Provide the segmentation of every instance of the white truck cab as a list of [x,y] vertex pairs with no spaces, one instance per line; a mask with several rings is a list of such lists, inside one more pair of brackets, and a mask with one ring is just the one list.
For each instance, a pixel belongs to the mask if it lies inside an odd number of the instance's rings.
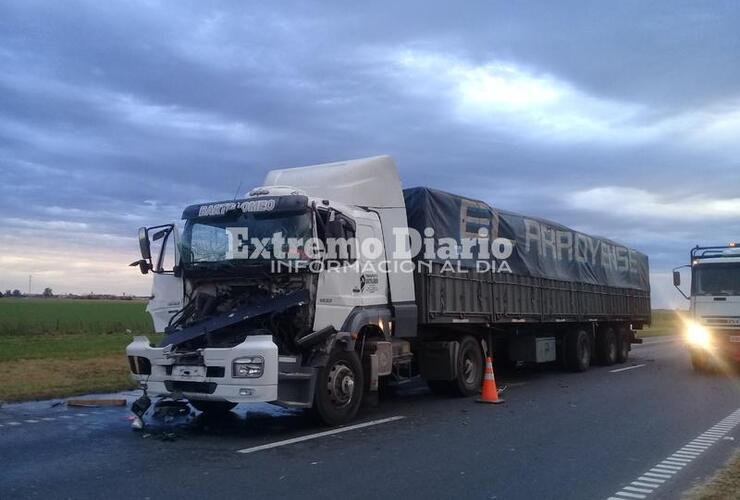
[[[733,362],[740,362],[740,249],[733,242],[726,246],[696,247],[691,250],[689,265],[674,269],[673,274],[674,285],[690,302],[689,317],[684,326],[684,334],[689,347],[694,368],[698,371],[706,370],[711,365],[721,365]],[[689,295],[681,290],[681,268],[691,268],[691,286]]]
[[[376,391],[378,377],[390,374],[394,340],[416,334],[416,312],[412,274],[379,272],[380,266],[411,260],[409,255],[388,255],[389,244],[406,226],[406,214],[400,181],[392,158],[386,156],[268,172],[263,185],[252,190],[242,199],[193,205],[183,211],[184,229],[180,235],[175,224],[140,229],[141,260],[134,263],[145,273],[154,272],[152,296],[146,310],[151,314],[156,331],[166,335],[158,347],[145,337],[137,337],[127,348],[132,375],[150,395],[187,398],[197,409],[216,412],[229,410],[238,403],[269,402],[290,407],[314,407],[326,423],[340,423],[354,417],[365,390]],[[354,344],[364,342],[359,357]],[[359,252],[357,245],[375,245]],[[155,257],[151,256],[154,244],[160,249]],[[408,354],[408,345],[395,351]]]

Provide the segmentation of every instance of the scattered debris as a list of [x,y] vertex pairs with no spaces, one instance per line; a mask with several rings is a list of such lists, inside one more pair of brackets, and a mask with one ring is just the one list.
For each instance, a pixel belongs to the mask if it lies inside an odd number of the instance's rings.
[[92,407],[115,406],[126,406],[126,399],[71,399],[67,401],[67,405],[71,407]]

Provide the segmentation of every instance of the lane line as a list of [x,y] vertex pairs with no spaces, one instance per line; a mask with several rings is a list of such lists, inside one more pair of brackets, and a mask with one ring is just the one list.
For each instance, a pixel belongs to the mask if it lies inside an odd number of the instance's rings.
[[631,486],[628,486],[623,488],[623,490],[626,490],[631,492],[642,493],[652,493],[653,489],[640,488]]
[[634,369],[639,368],[646,366],[646,364],[640,364],[628,367],[611,370],[610,369],[610,373],[616,373]]
[[608,499],[645,498],[664,483],[672,478],[708,449],[724,438],[736,427],[740,424],[740,408],[712,427],[695,438],[633,481],[627,486],[625,486]]
[[396,416],[338,428],[331,430],[290,439],[275,442],[248,448],[237,450],[237,453],[247,454],[297,443],[337,434],[367,427],[400,420],[406,418],[403,416]]
[[625,491],[621,491],[616,494],[620,496],[620,497],[633,498],[638,499],[642,499],[646,498],[646,495],[642,494],[633,493]]
[[638,481],[633,481],[633,482],[629,484],[640,487],[650,488],[651,490],[656,488],[660,485],[652,483],[650,484],[644,482]]

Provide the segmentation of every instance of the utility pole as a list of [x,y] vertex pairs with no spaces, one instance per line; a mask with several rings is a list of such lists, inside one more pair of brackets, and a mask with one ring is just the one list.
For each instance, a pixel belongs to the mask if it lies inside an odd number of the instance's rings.
[[28,283],[28,295],[31,295],[32,285],[32,275],[29,274]]

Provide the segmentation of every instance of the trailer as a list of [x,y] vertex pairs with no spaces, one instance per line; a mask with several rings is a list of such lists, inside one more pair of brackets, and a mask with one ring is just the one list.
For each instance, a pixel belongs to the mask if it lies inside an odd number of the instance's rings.
[[434,392],[468,397],[479,392],[486,356],[493,356],[497,363],[560,363],[567,369],[584,372],[594,361],[606,365],[626,361],[637,330],[650,323],[649,259],[643,254],[605,238],[591,236],[550,221],[499,210],[483,202],[428,188],[403,189],[393,159],[384,156],[350,161],[271,171],[261,186],[250,191],[244,198],[192,205],[183,211],[184,228],[181,234],[174,223],[139,229],[141,259],[133,263],[144,273],[154,272],[153,295],[148,307],[157,330],[166,333],[159,347],[139,336],[127,348],[132,375],[146,393],[135,409],[142,415],[150,396],[188,400],[195,408],[208,412],[228,411],[238,403],[267,402],[287,407],[310,409],[326,424],[341,424],[354,418],[363,399],[377,393],[380,387],[422,377]]

